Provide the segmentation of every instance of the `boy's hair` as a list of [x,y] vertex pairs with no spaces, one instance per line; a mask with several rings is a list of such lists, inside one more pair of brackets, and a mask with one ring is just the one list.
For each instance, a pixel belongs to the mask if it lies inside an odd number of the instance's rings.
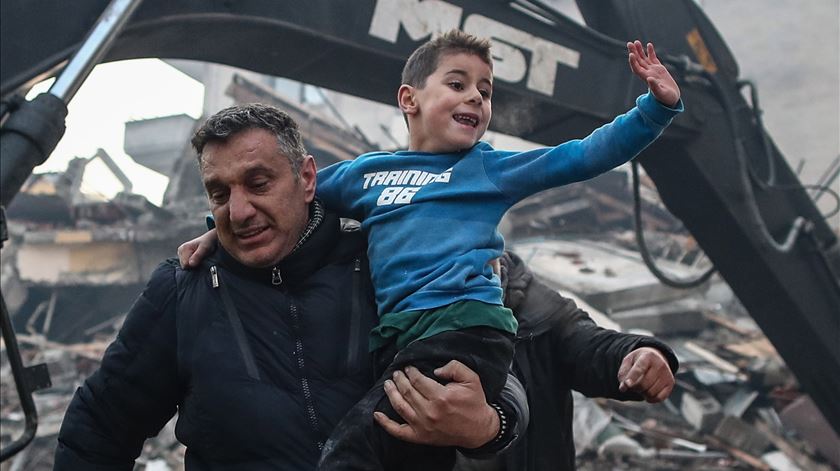
[[476,55],[492,68],[492,58],[490,52],[491,45],[489,39],[479,37],[456,29],[452,29],[442,35],[428,41],[416,49],[407,60],[402,73],[402,83],[418,88],[423,88],[428,77],[434,73],[442,56],[448,54],[466,53]]
[[288,159],[295,178],[300,178],[300,166],[307,154],[300,135],[297,124],[288,114],[270,105],[251,103],[253,104],[237,105],[226,108],[218,112],[206,120],[204,124],[196,131],[191,140],[191,144],[197,153],[197,157],[200,168],[203,164],[202,154],[205,146],[210,142],[226,142],[231,136],[250,129],[264,129],[275,135],[277,140],[279,153],[284,155]]

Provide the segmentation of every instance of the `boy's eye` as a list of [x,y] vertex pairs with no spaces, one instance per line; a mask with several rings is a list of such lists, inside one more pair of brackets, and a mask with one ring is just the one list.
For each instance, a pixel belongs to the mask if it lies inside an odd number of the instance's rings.
[[462,83],[460,82],[454,81],[449,83],[449,86],[455,90],[460,91],[464,89],[464,87]]
[[487,98],[488,100],[491,96],[491,92],[489,90],[483,89],[479,91],[481,92],[480,93],[483,98]]

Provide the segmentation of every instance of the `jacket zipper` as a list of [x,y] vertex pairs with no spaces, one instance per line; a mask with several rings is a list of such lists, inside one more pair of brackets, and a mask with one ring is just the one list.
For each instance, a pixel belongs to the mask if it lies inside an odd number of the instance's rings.
[[354,260],[354,270],[352,282],[351,306],[349,322],[348,349],[346,368],[346,374],[352,375],[358,372],[359,363],[359,350],[361,323],[360,293],[361,261],[359,257]]
[[217,269],[215,265],[214,265],[210,267],[211,283],[213,288],[219,288],[220,285],[219,280]]
[[[309,382],[305,370],[304,349],[300,331],[300,319],[295,302],[291,300],[289,310],[295,335],[295,348],[294,353],[297,360],[301,387],[303,393],[307,416],[311,427],[317,438],[321,436],[313,397]],[[324,441],[316,438],[316,445],[319,451],[323,451]]]

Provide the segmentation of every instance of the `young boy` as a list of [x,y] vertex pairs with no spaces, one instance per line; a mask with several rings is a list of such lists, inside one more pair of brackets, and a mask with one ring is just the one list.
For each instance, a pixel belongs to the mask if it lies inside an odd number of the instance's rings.
[[402,468],[427,469],[417,460],[436,463],[445,470],[448,457],[432,456],[438,452],[397,443],[372,423],[371,414],[378,409],[395,419],[382,387],[393,373],[411,364],[427,375],[455,358],[478,373],[488,401],[492,402],[504,384],[513,353],[513,341],[517,325],[511,311],[503,307],[501,285],[490,264],[503,253],[503,240],[496,227],[504,214],[514,203],[545,189],[591,178],[633,158],[655,139],[682,108],[679,88],[648,43],[646,52],[639,41],[628,43],[630,69],[647,84],[651,92],[638,98],[636,107],[581,140],[569,141],[558,146],[522,152],[500,151],[480,141],[490,122],[493,81],[489,41],[455,30],[422,44],[406,62],[397,99],[409,127],[409,150],[394,153],[374,152],[326,168],[318,173],[317,195],[329,209],[360,221],[369,241],[368,255],[381,323],[371,333],[370,348],[383,366],[396,354],[377,383],[336,428],[323,453],[320,469],[385,469],[400,461]]

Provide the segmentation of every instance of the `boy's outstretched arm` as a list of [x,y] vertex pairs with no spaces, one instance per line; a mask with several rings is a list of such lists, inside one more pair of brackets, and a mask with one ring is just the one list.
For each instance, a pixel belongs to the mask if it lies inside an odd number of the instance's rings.
[[677,84],[666,68],[657,57],[652,43],[647,43],[647,51],[640,41],[627,42],[629,64],[633,73],[643,80],[659,102],[669,107],[674,107],[680,99],[680,90]]

